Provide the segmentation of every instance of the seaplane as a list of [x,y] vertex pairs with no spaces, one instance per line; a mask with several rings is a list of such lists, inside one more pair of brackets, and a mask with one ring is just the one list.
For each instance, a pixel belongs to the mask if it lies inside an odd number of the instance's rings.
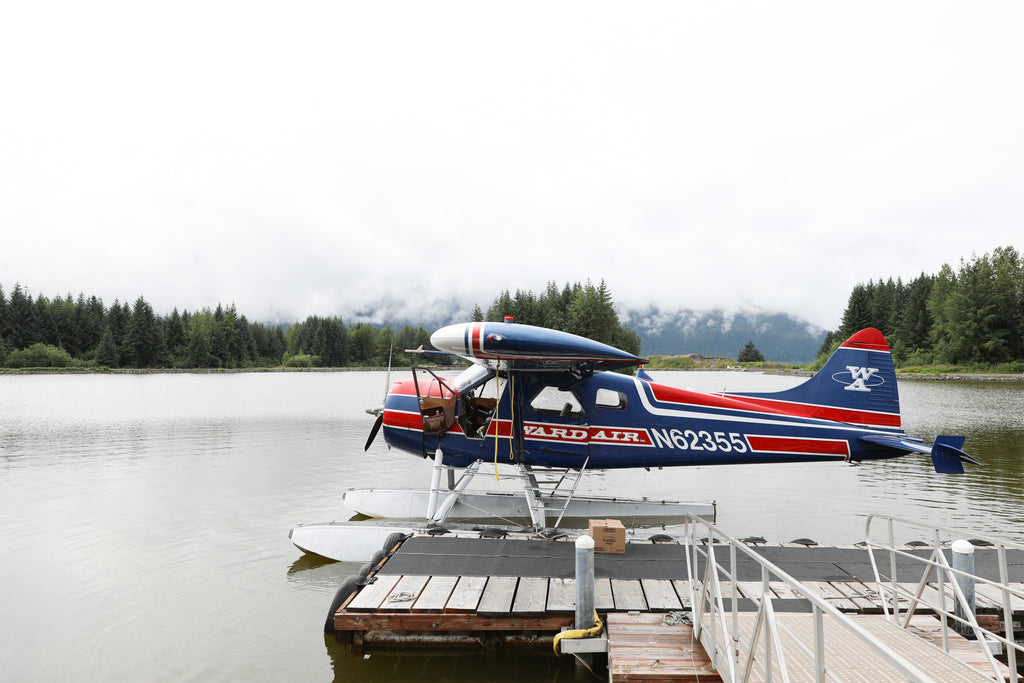
[[[381,429],[388,447],[433,460],[429,489],[349,489],[343,496],[346,505],[368,519],[298,525],[289,536],[300,550],[340,561],[366,561],[391,534],[413,532],[479,534],[493,528],[471,523],[489,520],[517,523],[529,533],[552,535],[576,520],[613,517],[651,525],[670,523],[690,513],[714,519],[715,503],[613,498],[577,494],[581,478],[593,470],[801,462],[863,462],[917,453],[930,455],[936,472],[963,474],[965,463],[981,464],[963,450],[963,436],[937,436],[931,446],[903,432],[895,371],[887,341],[876,328],[861,330],[842,343],[818,372],[793,388],[769,393],[700,392],[657,383],[642,369],[647,360],[620,349],[566,332],[506,321],[452,324],[435,332],[430,340],[437,353],[453,354],[471,363],[450,381],[425,367],[413,367],[412,376],[392,383],[365,445],[367,450]],[[492,464],[509,470],[521,490],[472,492],[467,488],[477,473]]]

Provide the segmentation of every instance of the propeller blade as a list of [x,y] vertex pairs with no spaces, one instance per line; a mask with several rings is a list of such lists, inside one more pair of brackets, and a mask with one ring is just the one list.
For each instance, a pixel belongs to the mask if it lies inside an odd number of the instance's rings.
[[364,448],[364,452],[368,450],[374,440],[382,425],[383,421],[383,411],[378,414],[367,440]]

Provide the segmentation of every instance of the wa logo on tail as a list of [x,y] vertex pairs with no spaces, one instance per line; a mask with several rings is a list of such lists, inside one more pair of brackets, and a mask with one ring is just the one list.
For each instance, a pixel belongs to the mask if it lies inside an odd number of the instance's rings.
[[843,372],[837,373],[832,376],[835,381],[845,385],[844,390],[849,391],[870,392],[872,387],[880,386],[885,383],[884,377],[879,375],[880,369],[871,367],[847,366],[847,372]]

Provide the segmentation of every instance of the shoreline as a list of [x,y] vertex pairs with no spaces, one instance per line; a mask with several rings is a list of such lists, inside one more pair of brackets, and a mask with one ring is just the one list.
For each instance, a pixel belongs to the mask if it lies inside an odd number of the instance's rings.
[[[0,375],[137,375],[160,374],[231,374],[254,373],[331,373],[388,371],[389,367],[373,367],[297,368],[141,368],[96,369],[92,368],[0,368]],[[903,373],[897,370],[897,380],[928,381],[969,381],[1024,382],[1024,374],[970,373],[956,374]],[[810,377],[816,373],[807,370],[774,368],[770,369],[754,369],[742,371],[772,375]],[[652,371],[665,372],[739,372],[722,368],[653,368]],[[429,366],[435,370],[456,369],[463,366]],[[391,367],[391,371],[406,369]]]

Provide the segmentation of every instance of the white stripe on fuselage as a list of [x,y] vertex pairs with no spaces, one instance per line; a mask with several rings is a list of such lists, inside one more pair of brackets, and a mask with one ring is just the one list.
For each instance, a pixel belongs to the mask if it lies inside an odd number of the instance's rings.
[[[712,413],[676,408],[667,408],[655,407],[651,402],[643,385],[651,383],[634,378],[634,382],[642,404],[645,410],[652,415],[681,419],[699,420],[703,421],[712,420],[781,426],[788,427],[806,427],[818,429],[835,429],[854,432],[877,431],[881,433],[895,433],[881,428],[860,427],[839,422],[809,417],[802,417],[800,421],[794,421],[791,416],[778,416],[777,418],[753,417],[749,415],[728,415],[716,412]],[[747,412],[738,408],[728,409],[740,413]],[[709,406],[708,410],[716,410],[716,408]]]

